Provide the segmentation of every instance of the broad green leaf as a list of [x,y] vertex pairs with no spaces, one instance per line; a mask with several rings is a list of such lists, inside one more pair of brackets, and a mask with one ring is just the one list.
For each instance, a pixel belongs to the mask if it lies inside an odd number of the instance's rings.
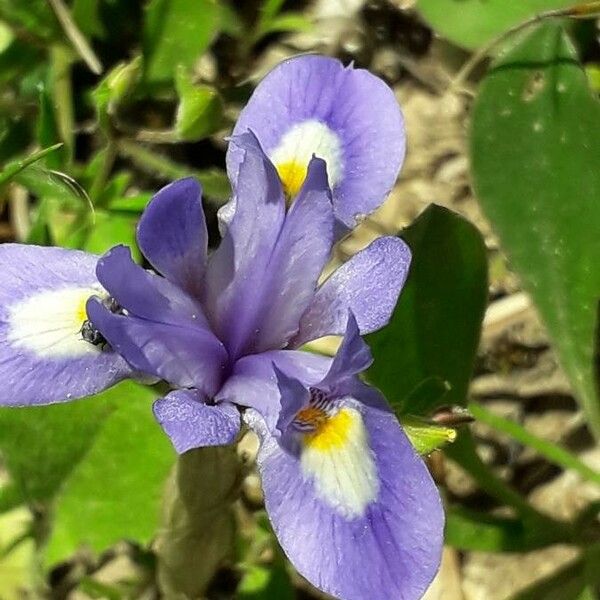
[[[13,485],[13,493],[17,493],[23,502],[31,504],[50,500],[55,494],[76,465],[88,450],[100,426],[111,410],[110,399],[102,395],[93,399],[41,407],[17,408],[0,408],[0,453]],[[43,385],[52,385],[51,381]]]
[[154,194],[147,192],[142,192],[133,196],[115,197],[110,203],[110,208],[111,212],[121,212],[139,214],[143,212]]
[[447,508],[446,518],[445,540],[447,544],[461,550],[489,552],[524,552],[558,543],[565,540],[561,537],[560,532],[548,527],[537,527],[533,524],[518,518],[502,517],[467,509],[459,506]]
[[[487,295],[487,273],[486,252],[482,237],[474,226],[458,215],[442,207],[431,205],[401,234],[412,250],[413,258],[407,282],[388,326],[366,337],[376,359],[367,374],[368,380],[381,389],[398,412],[413,414],[426,414],[441,404],[465,404],[468,384],[473,367]],[[445,395],[432,394],[430,399],[420,397],[417,405],[413,406],[407,399],[430,377],[448,383],[450,388]]]
[[216,0],[151,0],[146,9],[143,36],[144,67],[145,81],[149,83],[167,83],[173,80],[178,66],[191,67],[200,56],[208,47],[219,31],[220,13]]
[[223,101],[215,88],[205,85],[195,85],[191,83],[186,69],[178,69],[176,83],[177,92],[179,96],[179,103],[176,115],[175,128],[178,139],[186,141],[198,141],[217,131],[221,125],[223,112]]
[[495,63],[484,80],[474,110],[471,137],[471,158],[475,189],[485,212],[495,229],[514,269],[533,298],[557,350],[561,362],[596,434],[600,436],[600,403],[594,388],[593,367],[593,340],[597,301],[600,296],[600,203],[600,105],[588,88],[586,78],[570,40],[558,24],[548,23],[538,28]]
[[488,42],[509,28],[542,12],[552,9],[567,7],[582,2],[575,0],[488,0],[484,2],[479,0],[418,0],[417,7],[420,13],[436,32],[451,41],[466,48],[474,49]]
[[47,563],[52,564],[69,556],[83,543],[98,553],[121,539],[132,539],[144,545],[151,539],[158,525],[161,497],[166,477],[174,462],[174,453],[167,438],[155,421],[151,407],[155,395],[152,389],[127,381],[109,392],[114,407],[113,411],[103,424],[86,456],[74,467],[70,476],[65,482],[55,504],[54,523],[46,553]]

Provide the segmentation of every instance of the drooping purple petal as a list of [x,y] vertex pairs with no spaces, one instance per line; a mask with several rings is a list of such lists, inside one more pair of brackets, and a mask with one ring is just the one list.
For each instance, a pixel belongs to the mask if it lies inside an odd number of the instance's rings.
[[80,331],[87,318],[85,307],[89,296],[105,294],[95,275],[97,256],[74,250],[3,243],[0,247],[0,350],[0,404],[19,406],[57,402],[88,396],[108,388],[131,374],[131,370],[125,361],[115,352],[105,350],[84,340]]
[[299,410],[308,404],[310,397],[310,393],[306,386],[301,383],[298,379],[291,377],[274,365],[274,370],[277,380],[277,386],[279,390],[281,407],[276,427],[281,433],[285,432]]
[[253,135],[248,134],[239,137],[235,142],[243,146],[244,158],[234,192],[237,203],[235,214],[219,247],[209,259],[206,276],[205,304],[213,329],[225,344],[234,359],[243,352],[253,336],[257,315],[261,309],[262,281],[282,226],[285,214],[285,205],[280,181],[272,165],[263,154]]
[[365,370],[372,364],[373,360],[369,347],[361,338],[357,322],[353,314],[350,311],[347,321],[346,331],[340,347],[334,358],[330,369],[321,383],[320,381],[320,387],[327,387],[335,385],[338,382],[358,374]]
[[344,600],[371,600],[375,598],[400,598],[404,600],[416,600],[422,596],[438,569],[442,550],[444,518],[439,494],[424,463],[418,456],[393,415],[347,400],[337,436],[318,441],[318,437],[303,445],[299,458],[285,451],[254,411],[249,411],[247,421],[263,438],[258,460],[267,511],[282,548],[298,571],[319,589]]
[[195,178],[186,178],[174,182],[161,189],[148,204],[139,222],[137,234],[138,244],[142,252],[155,269],[171,281],[194,296],[199,297],[206,265],[208,237],[206,223],[201,201],[202,188]]
[[280,395],[274,365],[285,374],[298,380],[307,387],[321,381],[329,369],[332,359],[307,352],[283,350],[284,351],[273,351],[244,357],[237,361],[231,374],[217,395],[215,399],[254,408],[260,412],[268,423],[271,429],[275,429],[280,410]]
[[311,304],[302,316],[299,332],[290,345],[297,347],[309,341],[328,335],[342,335],[345,330],[349,309],[355,316],[362,334],[370,333],[386,325],[390,319],[407,276],[411,258],[410,248],[398,237],[383,237],[377,239],[336,270],[318,289]]
[[333,240],[333,215],[325,163],[319,159],[313,159],[308,168],[308,173],[302,189],[287,215],[267,269],[263,276],[263,295],[252,348],[256,352],[283,347],[298,330],[300,318],[314,297],[319,277],[329,257]]
[[152,407],[155,417],[165,432],[169,437],[176,451],[181,454],[195,448],[210,446],[226,445],[234,442],[240,430],[240,414],[236,407],[228,403],[221,403],[212,405],[206,404],[206,398],[196,390],[178,390],[170,393],[164,398],[157,400]]
[[88,302],[87,310],[90,318],[94,325],[104,336],[113,348],[123,356],[133,368],[143,373],[156,376],[180,387],[196,388],[211,398],[220,387],[227,361],[227,353],[222,344],[210,330],[197,327],[184,327],[149,321],[131,315],[125,316],[112,313],[97,300],[93,299]]
[[200,304],[178,287],[166,279],[148,271],[133,262],[130,249],[124,246],[116,246],[99,259],[96,271],[99,280],[121,307],[127,309],[132,315],[160,323],[207,328],[207,322]]
[[[333,193],[335,216],[352,229],[358,215],[369,213],[379,206],[393,186],[404,157],[405,135],[402,115],[393,93],[384,82],[367,71],[344,66],[336,59],[313,55],[296,57],[283,62],[273,69],[258,86],[236,123],[234,135],[250,130],[255,133],[264,149],[285,179],[298,180],[313,154],[326,160]],[[243,155],[239,148],[230,145],[227,156],[229,178],[236,182]]]

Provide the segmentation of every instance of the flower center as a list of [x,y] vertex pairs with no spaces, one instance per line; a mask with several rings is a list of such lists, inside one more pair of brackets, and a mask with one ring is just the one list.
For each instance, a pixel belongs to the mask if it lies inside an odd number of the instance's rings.
[[307,165],[293,161],[277,164],[276,167],[281,180],[286,198],[289,201],[298,194],[306,177],[307,169]]
[[342,446],[347,442],[349,433],[352,427],[352,419],[349,411],[338,407],[334,401],[323,391],[316,388],[310,388],[310,397],[309,404],[298,411],[293,421],[293,425],[296,430],[303,433],[302,442],[304,446],[316,450],[327,451]]
[[313,155],[322,159],[326,162],[329,184],[332,189],[342,180],[344,167],[343,162],[342,142],[337,133],[326,124],[313,118],[294,125],[283,135],[275,149],[270,153],[270,157],[280,176],[288,201],[294,198],[300,190],[306,177],[308,165]]

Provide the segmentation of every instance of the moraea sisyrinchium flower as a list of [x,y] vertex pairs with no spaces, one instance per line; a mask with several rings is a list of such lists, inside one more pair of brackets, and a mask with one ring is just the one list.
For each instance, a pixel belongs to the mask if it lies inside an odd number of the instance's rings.
[[[416,454],[382,396],[358,377],[372,359],[360,336],[387,324],[407,275],[411,251],[398,237],[376,239],[318,286],[319,277],[330,255],[337,225],[325,161],[313,156],[289,210],[279,172],[252,132],[233,137],[240,160],[221,245],[209,256],[200,185],[193,179],[179,180],[158,192],[147,207],[138,227],[138,245],[154,270],[146,270],[134,263],[128,248],[119,245],[100,258],[77,251],[10,244],[0,246],[0,374],[5,384],[0,391],[0,405],[28,405],[60,401],[92,394],[126,377],[149,376],[167,381],[174,390],[154,404],[155,416],[179,453],[202,446],[232,443],[240,432],[240,413],[262,439],[258,460],[268,512],[283,548],[299,571],[316,586],[343,599],[417,598],[424,592],[439,566],[444,521],[439,495],[425,465]],[[298,350],[302,344],[330,334],[345,335],[340,351],[333,360]]]

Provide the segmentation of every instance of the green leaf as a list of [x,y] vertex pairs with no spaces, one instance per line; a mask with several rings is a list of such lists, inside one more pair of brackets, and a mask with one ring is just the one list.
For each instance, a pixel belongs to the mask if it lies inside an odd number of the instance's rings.
[[143,36],[144,67],[145,81],[149,83],[167,83],[173,80],[178,66],[191,67],[199,57],[209,46],[219,31],[220,13],[216,0],[151,0],[146,9]]
[[586,78],[570,40],[559,25],[550,22],[536,29],[496,63],[483,82],[474,110],[471,138],[471,157],[475,188],[482,205],[525,288],[532,296],[558,352],[559,358],[596,434],[600,436],[600,403],[594,388],[593,369],[593,342],[596,305],[600,292],[600,245],[597,240],[600,229],[600,105],[588,88]]
[[100,396],[90,400],[84,400],[72,403],[39,407],[17,408],[0,408],[0,452],[13,484],[13,493],[17,492],[22,501],[30,504],[48,501],[54,496],[64,481],[88,450],[101,425],[112,409],[109,398]]
[[193,85],[190,80],[186,69],[182,68],[177,71],[176,87],[179,98],[179,103],[176,115],[175,128],[178,139],[185,141],[198,141],[217,131],[221,125],[223,112],[223,102],[219,94],[213,87],[205,85]]
[[456,430],[429,422],[416,417],[404,416],[400,419],[404,431],[414,447],[420,455],[427,455],[446,444],[454,441],[456,437]]
[[469,411],[475,419],[509,436],[514,440],[531,448],[550,462],[559,466],[566,470],[574,470],[583,478],[600,485],[600,473],[588,466],[575,455],[560,446],[532,434],[519,424],[515,422],[493,413],[477,402],[469,402]]
[[487,0],[483,2],[479,0],[418,0],[417,8],[425,19],[438,34],[459,45],[471,49],[478,48],[511,27],[546,10],[567,7],[578,3],[577,0]]
[[94,37],[102,39],[106,36],[106,32],[100,16],[100,0],[74,0],[73,4],[72,13],[73,18],[82,32],[87,36]]
[[97,434],[93,445],[85,456],[75,467],[56,500],[53,526],[46,554],[47,561],[52,564],[69,556],[84,543],[98,553],[123,538],[135,540],[142,544],[149,542],[158,524],[161,497],[166,477],[174,461],[174,453],[167,438],[156,423],[150,406],[156,394],[150,389],[132,382],[126,382],[104,394],[110,396],[114,409]]
[[279,15],[261,24],[261,28],[257,31],[255,40],[257,40],[266,35],[275,32],[288,32],[309,31],[313,25],[311,20],[305,14],[290,11]]
[[[412,249],[413,259],[407,282],[388,326],[366,337],[376,359],[367,374],[368,380],[379,388],[400,413],[426,414],[441,404],[465,404],[468,384],[473,367],[487,295],[487,273],[486,252],[482,237],[474,226],[458,215],[442,207],[431,205],[401,235]],[[433,394],[428,398],[422,395],[414,407],[407,399],[430,377],[448,383],[451,387],[446,394]]]
[[21,160],[16,161],[6,166],[4,170],[0,174],[0,186],[4,185],[18,175],[28,167],[34,163],[42,159],[62,146],[62,142],[34,153],[26,158]]
[[552,528],[535,527],[529,522],[517,518],[501,517],[467,509],[459,506],[447,508],[446,518],[445,540],[447,544],[461,550],[489,552],[524,552],[565,541],[558,531]]
[[236,597],[240,600],[270,600],[274,598],[278,600],[293,600],[296,596],[283,558],[277,553],[276,560],[270,568],[259,565],[252,565],[247,568],[237,590]]
[[[40,108],[37,123],[37,141],[42,148],[49,147],[56,149],[63,145],[60,140],[55,114],[52,103],[52,99],[48,89],[44,87],[40,89],[39,98],[39,102]],[[64,152],[54,152],[50,151],[44,155],[46,166],[51,169],[59,169],[63,163],[65,158]]]
[[97,254],[103,254],[115,245],[124,244],[131,248],[134,260],[141,260],[141,255],[137,249],[136,238],[136,234],[137,216],[133,215],[97,210],[94,215],[94,221],[87,236],[83,249],[89,252]]

